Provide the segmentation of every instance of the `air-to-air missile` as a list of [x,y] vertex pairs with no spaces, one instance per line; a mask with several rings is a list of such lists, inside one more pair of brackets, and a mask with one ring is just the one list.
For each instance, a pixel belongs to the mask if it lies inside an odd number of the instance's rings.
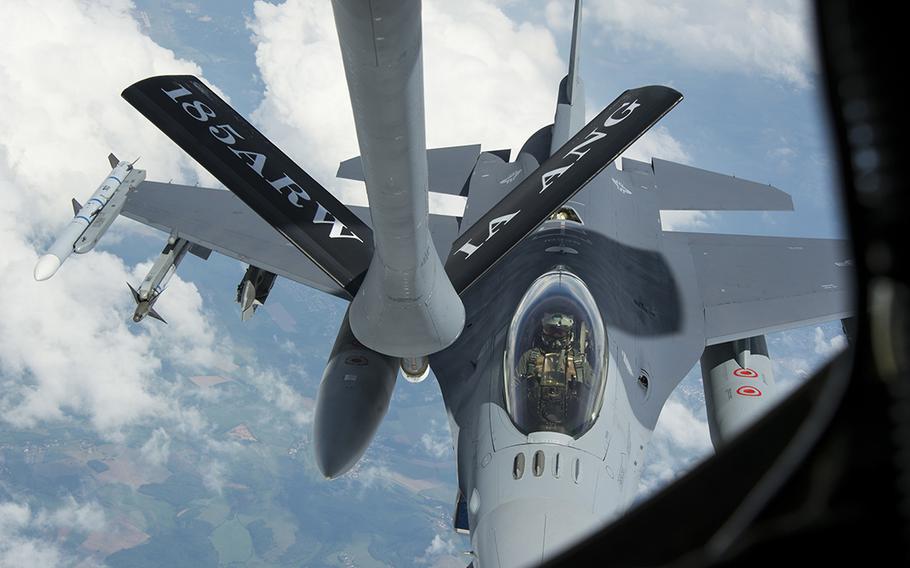
[[72,253],[82,254],[91,251],[116,218],[129,192],[145,179],[146,171],[133,168],[132,163],[118,160],[114,155],[110,153],[109,161],[113,169],[91,197],[83,206],[73,199],[74,218],[64,229],[44,255],[39,258],[34,270],[34,278],[39,281],[47,280],[54,275],[62,264]]
[[165,323],[167,322],[154,310],[154,305],[158,298],[164,290],[169,280],[176,271],[177,267],[192,245],[186,239],[180,238],[172,234],[137,291],[128,283],[130,290],[137,305],[132,318],[134,322],[140,322],[147,315]]

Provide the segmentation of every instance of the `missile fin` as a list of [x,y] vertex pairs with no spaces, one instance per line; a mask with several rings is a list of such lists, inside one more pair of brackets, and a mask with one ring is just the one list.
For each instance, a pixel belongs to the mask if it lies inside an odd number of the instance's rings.
[[117,157],[112,153],[110,153],[108,157],[109,162],[112,168],[115,168],[119,163],[119,161]]
[[147,315],[164,323],[167,324],[166,320],[165,320],[158,314],[154,308],[150,308]]
[[74,216],[78,215],[79,212],[83,207],[76,198],[72,198],[71,203],[73,208],[74,214]]
[[133,288],[131,284],[127,283],[128,286],[132,294],[134,301],[138,304],[140,303],[140,299],[138,291]]

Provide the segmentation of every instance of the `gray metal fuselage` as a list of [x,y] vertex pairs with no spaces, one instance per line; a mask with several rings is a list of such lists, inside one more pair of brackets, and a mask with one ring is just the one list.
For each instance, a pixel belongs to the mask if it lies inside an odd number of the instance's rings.
[[[700,305],[690,253],[662,236],[656,194],[634,186],[630,175],[610,166],[569,202],[584,222],[548,221],[462,295],[466,310],[466,329],[452,347],[431,356],[431,365],[443,392],[456,450],[459,488],[468,504],[472,542],[481,566],[536,563],[624,510],[636,493],[646,447],[662,406],[677,384],[694,365],[704,349],[704,318],[692,308]],[[522,296],[534,280],[553,269],[569,271],[583,280],[594,298],[605,325],[607,337],[607,377],[603,405],[592,428],[575,440],[568,436],[520,433],[505,408],[503,363],[509,326]],[[472,186],[472,190],[508,191],[498,184],[517,165],[481,159],[474,180],[488,174],[488,188]],[[523,453],[527,471],[517,480],[512,471],[518,453]],[[544,452],[543,475],[529,471],[536,451]],[[647,389],[638,381],[643,371],[649,378]]]
[[[428,179],[425,136],[421,20],[420,1],[380,0],[365,2],[354,0],[334,0],[333,8],[363,164],[374,236],[374,253],[370,267],[351,305],[349,316],[352,329],[360,342],[379,352],[400,357],[421,357],[450,345],[460,332],[464,317],[464,310],[435,250],[428,226]],[[397,327],[398,333],[388,334],[390,327]]]
[[[701,305],[689,248],[672,251],[673,242],[662,238],[656,194],[635,187],[629,175],[610,166],[569,202],[584,222],[550,221],[524,240],[460,296],[464,306],[464,328],[458,303],[431,241],[427,221],[427,173],[424,137],[420,3],[377,0],[369,3],[335,0],[333,4],[361,152],[376,246],[371,267],[350,309],[351,330],[360,342],[386,355],[430,357],[448,412],[456,450],[459,487],[468,504],[473,545],[479,566],[520,565],[538,562],[622,510],[635,495],[645,447],[665,399],[705,349],[703,317],[685,310]],[[602,407],[592,427],[578,438],[545,432],[521,434],[505,411],[503,362],[507,332],[517,305],[533,281],[554,269],[570,272],[585,282],[604,321],[607,339],[606,378]],[[482,154],[470,179],[469,202],[461,228],[467,228],[538,166],[538,158],[525,153],[510,164],[491,154]],[[553,144],[559,145],[583,124],[583,96],[578,78],[572,89],[581,103],[573,110],[571,96],[559,101]],[[321,443],[327,462],[349,463],[350,448]],[[517,453],[524,453],[527,470],[518,480],[513,473]],[[647,391],[638,385],[642,370],[651,377]],[[446,251],[451,242],[436,244]]]
[[[366,182],[372,232],[347,209],[204,84],[192,75],[145,78],[123,91],[125,98],[234,192],[145,182],[123,202],[122,214],[170,233],[169,242],[135,295],[137,321],[146,315],[163,320],[152,307],[186,251],[205,258],[213,249],[250,265],[239,298],[246,311],[265,299],[270,284],[245,285],[279,275],[344,298],[353,298],[325,369],[316,402],[313,432],[317,467],[328,479],[342,475],[361,459],[387,411],[399,369],[419,379],[427,357],[442,390],[456,453],[459,496],[455,527],[470,530],[476,567],[530,565],[547,559],[623,511],[636,496],[647,444],[668,396],[701,356],[710,429],[716,445],[736,436],[772,399],[773,373],[763,334],[797,325],[848,316],[853,260],[837,240],[662,232],[660,210],[791,210],[792,198],[776,188],[654,158],[650,163],[623,160],[623,172],[609,163],[682,99],[680,92],[654,85],[626,91],[579,132],[586,112],[578,65],[578,0],[569,73],[559,90],[554,124],[537,130],[510,163],[502,152],[478,154],[480,145],[426,150],[423,107],[421,11],[420,0],[332,0],[361,156],[341,167]],[[38,281],[51,277],[84,229],[72,224],[34,270]],[[429,216],[428,184],[455,200],[468,196],[461,219]],[[229,116],[246,137],[228,124],[209,126],[191,108],[209,117]],[[231,147],[241,139],[268,154]],[[279,177],[265,176],[271,166]]]

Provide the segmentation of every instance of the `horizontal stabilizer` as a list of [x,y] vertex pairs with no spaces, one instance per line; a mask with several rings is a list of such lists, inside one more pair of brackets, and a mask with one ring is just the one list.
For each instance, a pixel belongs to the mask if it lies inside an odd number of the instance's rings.
[[112,168],[114,168],[119,164],[119,160],[113,153],[109,153],[108,159],[110,164]]
[[78,215],[79,212],[82,208],[83,207],[77,199],[73,198],[72,197],[71,204],[73,209],[74,215]]
[[683,95],[673,89],[661,86],[648,86],[627,91],[614,101],[461,235],[452,246],[445,268],[456,290],[460,293],[470,285],[609,164],[681,100]]
[[231,191],[353,297],[372,259],[372,232],[355,215],[195,76],[154,76],[138,82],[123,91],[122,96],[126,100],[218,179]]
[[661,210],[745,211],[793,211],[793,202],[790,195],[770,185],[750,181],[681,164],[654,158],[650,164],[623,158],[623,170],[631,174],[638,184],[656,191],[658,198],[658,205]]
[[[480,144],[427,149],[428,183],[429,191],[433,192],[457,195],[462,191],[480,154]],[[340,178],[361,181],[365,180],[361,157],[357,156],[341,162],[336,175]]]

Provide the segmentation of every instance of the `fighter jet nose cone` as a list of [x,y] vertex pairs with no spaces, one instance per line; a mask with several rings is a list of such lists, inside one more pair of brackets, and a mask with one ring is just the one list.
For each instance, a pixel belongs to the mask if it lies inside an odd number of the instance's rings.
[[43,281],[48,279],[56,273],[61,264],[61,260],[53,254],[45,254],[39,258],[34,270],[34,277],[36,281]]

